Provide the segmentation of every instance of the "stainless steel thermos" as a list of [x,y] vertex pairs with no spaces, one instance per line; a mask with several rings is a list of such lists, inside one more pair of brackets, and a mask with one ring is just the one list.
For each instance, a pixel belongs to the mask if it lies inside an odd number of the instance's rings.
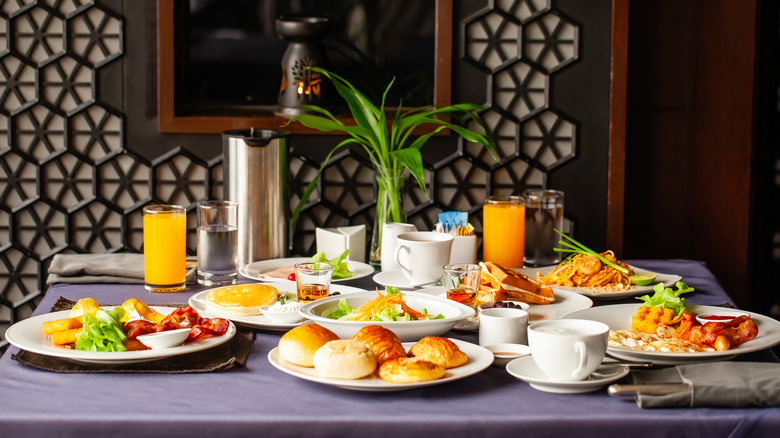
[[290,134],[286,131],[243,129],[223,131],[224,189],[224,199],[238,203],[238,263],[240,267],[257,260],[286,257],[289,239],[289,218],[288,159],[286,137]]

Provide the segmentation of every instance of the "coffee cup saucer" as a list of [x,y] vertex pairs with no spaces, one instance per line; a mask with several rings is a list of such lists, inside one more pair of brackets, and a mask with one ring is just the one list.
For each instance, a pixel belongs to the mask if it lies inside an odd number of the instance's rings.
[[399,270],[382,271],[376,274],[372,277],[376,283],[386,287],[395,287],[399,289],[415,289],[429,287],[438,285],[440,283],[436,282],[425,285],[416,286],[412,285],[405,275],[403,271],[399,269]]
[[623,365],[603,364],[592,374],[586,379],[582,381],[556,381],[551,379],[542,372],[534,361],[531,355],[512,360],[506,366],[507,373],[530,384],[531,387],[544,392],[569,394],[590,392],[595,391],[626,376],[630,371],[629,367]]

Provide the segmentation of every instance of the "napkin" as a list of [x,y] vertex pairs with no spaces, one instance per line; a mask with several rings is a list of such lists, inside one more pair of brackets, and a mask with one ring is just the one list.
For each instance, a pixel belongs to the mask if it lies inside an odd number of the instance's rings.
[[639,394],[635,398],[638,405],[643,408],[702,407],[757,407],[780,406],[780,363],[756,362],[737,362],[730,361],[682,365],[659,370],[643,371],[631,371],[635,384],[663,383],[688,383],[690,389],[675,393],[662,395]]
[[[53,258],[49,269],[48,284],[59,283],[107,283],[144,284],[144,254],[122,253],[114,253],[112,254],[56,254]],[[195,268],[187,268],[187,283],[195,283]]]
[[[245,364],[254,342],[255,334],[253,330],[239,327],[233,338],[221,345],[202,351],[144,362],[111,364],[87,363],[43,355],[22,350],[12,356],[13,359],[27,366],[47,371],[61,373],[162,373],[169,374],[210,372],[227,370]],[[69,310],[76,302],[60,297],[51,308],[51,312]],[[175,308],[181,305],[170,305]]]

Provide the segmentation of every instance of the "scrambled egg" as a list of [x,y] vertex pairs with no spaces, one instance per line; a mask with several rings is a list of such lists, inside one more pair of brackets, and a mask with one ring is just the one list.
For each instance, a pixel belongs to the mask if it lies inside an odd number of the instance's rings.
[[637,350],[676,353],[712,352],[717,351],[713,348],[699,345],[681,339],[673,338],[663,338],[655,334],[637,332],[632,330],[610,330],[608,346],[627,348]]

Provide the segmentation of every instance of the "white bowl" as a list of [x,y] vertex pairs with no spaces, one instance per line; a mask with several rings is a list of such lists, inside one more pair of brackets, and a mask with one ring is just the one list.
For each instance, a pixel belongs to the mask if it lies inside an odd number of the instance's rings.
[[[512,303],[518,306],[523,310],[527,310],[531,307],[528,303],[517,301],[504,300],[503,302]],[[480,311],[483,310],[490,308],[497,302],[495,301],[490,301],[480,304],[478,307]],[[500,302],[502,301],[497,301]]]
[[[750,316],[743,311],[726,309],[720,311],[697,314],[696,318],[702,325],[708,322],[727,322],[734,318],[745,315],[746,316]],[[710,320],[705,318],[713,316],[722,317],[730,318],[731,319],[715,320]]]
[[170,330],[146,334],[138,336],[136,339],[149,348],[154,349],[171,348],[182,344],[187,338],[191,330],[190,328],[184,328],[180,329]]
[[531,351],[529,346],[523,344],[509,343],[496,343],[498,344],[485,345],[484,348],[485,348],[493,353],[494,357],[493,365],[495,366],[504,367],[509,362],[520,357],[530,355]]
[[285,324],[286,323],[294,323],[302,321],[304,319],[299,312],[299,308],[294,311],[276,311],[272,309],[274,305],[266,305],[260,307],[261,313],[273,322]]
[[332,331],[341,338],[349,338],[362,328],[369,325],[380,325],[394,332],[402,342],[416,341],[426,336],[437,336],[447,333],[459,321],[474,315],[474,309],[449,299],[417,292],[403,292],[405,303],[414,310],[421,311],[426,308],[428,314],[435,315],[442,314],[444,318],[440,319],[409,321],[348,321],[336,320],[319,316],[326,310],[338,305],[339,299],[344,299],[352,308],[356,308],[376,298],[377,292],[365,292],[348,294],[323,298],[307,304],[301,309],[301,315],[310,320]]

